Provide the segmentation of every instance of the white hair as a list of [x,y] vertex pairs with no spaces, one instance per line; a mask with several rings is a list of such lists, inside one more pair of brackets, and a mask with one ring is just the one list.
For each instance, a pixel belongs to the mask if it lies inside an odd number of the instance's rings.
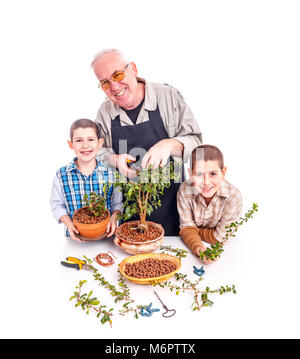
[[102,50],[95,55],[93,60],[91,64],[91,67],[93,67],[96,61],[100,59],[101,57],[107,53],[113,52],[114,53],[118,55],[124,62],[129,63],[128,59],[126,58],[120,50],[113,48],[110,48]]

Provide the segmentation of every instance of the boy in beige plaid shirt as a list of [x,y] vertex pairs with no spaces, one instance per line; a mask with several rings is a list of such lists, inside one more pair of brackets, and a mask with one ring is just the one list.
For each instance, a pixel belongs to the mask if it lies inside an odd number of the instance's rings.
[[[203,145],[193,149],[191,160],[191,168],[188,170],[190,179],[182,183],[177,194],[177,204],[180,220],[180,235],[186,244],[196,256],[199,256],[199,252],[205,252],[206,248],[202,241],[212,244],[215,244],[223,239],[226,233],[225,226],[232,224],[230,223],[240,219],[242,208],[242,200],[240,191],[225,179],[225,175],[227,168],[225,167],[222,153],[217,147],[210,145]],[[211,262],[208,260],[203,261],[207,264]]]

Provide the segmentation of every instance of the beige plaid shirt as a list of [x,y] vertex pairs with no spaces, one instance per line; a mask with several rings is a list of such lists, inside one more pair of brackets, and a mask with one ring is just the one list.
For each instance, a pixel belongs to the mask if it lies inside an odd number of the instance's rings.
[[[191,111],[178,90],[171,86],[164,84],[148,82],[141,78],[137,79],[145,83],[145,99],[137,119],[136,124],[142,123],[149,120],[148,114],[148,110],[153,111],[158,107],[162,118],[163,123],[169,137],[170,138],[176,139],[182,143],[184,147],[183,156],[184,162],[188,162],[191,153],[193,149],[202,144],[202,135],[196,120]],[[120,117],[120,122],[121,126],[130,126],[134,125],[129,118],[124,110],[107,98],[101,106],[96,117],[96,121],[100,127],[101,135],[104,139],[104,146],[99,152],[99,160],[104,163],[107,163],[107,159],[110,154],[114,153],[112,149],[111,123],[118,114]]]
[[232,224],[230,223],[240,219],[242,208],[242,199],[240,191],[226,180],[224,178],[219,189],[207,207],[204,199],[201,194],[197,193],[191,182],[186,181],[181,184],[177,195],[177,204],[180,221],[180,229],[187,227],[194,227],[213,228],[215,229],[214,233],[215,237],[218,241],[222,241],[226,233],[225,226]]

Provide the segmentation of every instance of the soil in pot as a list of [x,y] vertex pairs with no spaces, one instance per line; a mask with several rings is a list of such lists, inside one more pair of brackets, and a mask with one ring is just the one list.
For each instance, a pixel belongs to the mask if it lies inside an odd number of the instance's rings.
[[108,216],[108,212],[106,211],[101,214],[102,215],[98,217],[91,215],[90,214],[89,209],[86,207],[84,207],[80,209],[74,214],[74,220],[75,220],[80,223],[85,224],[96,224],[101,222],[105,220]]
[[148,258],[146,259],[132,263],[127,263],[124,270],[125,274],[131,277],[138,278],[151,278],[163,276],[172,272],[176,270],[177,268],[176,264],[171,261],[166,259],[160,260],[153,258]]
[[133,225],[133,224],[129,222],[127,223],[123,223],[119,228],[119,233],[121,237],[126,238],[126,240],[134,242],[149,242],[154,240],[161,236],[162,232],[161,231],[158,227],[151,223],[147,222],[147,229],[142,228],[141,230],[137,225]]

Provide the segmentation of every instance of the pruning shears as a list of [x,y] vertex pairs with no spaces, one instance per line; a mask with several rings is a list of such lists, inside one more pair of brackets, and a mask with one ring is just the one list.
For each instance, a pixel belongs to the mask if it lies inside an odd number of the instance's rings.
[[140,167],[135,164],[136,160],[134,161],[127,159],[126,162],[127,162],[129,167],[131,168],[129,169],[132,169],[136,171],[140,170]]
[[89,266],[85,260],[81,260],[77,258],[73,257],[68,257],[67,256],[66,261],[61,261],[61,264],[66,267],[73,268],[77,269],[78,270],[84,269],[89,270],[91,269],[90,264]]

